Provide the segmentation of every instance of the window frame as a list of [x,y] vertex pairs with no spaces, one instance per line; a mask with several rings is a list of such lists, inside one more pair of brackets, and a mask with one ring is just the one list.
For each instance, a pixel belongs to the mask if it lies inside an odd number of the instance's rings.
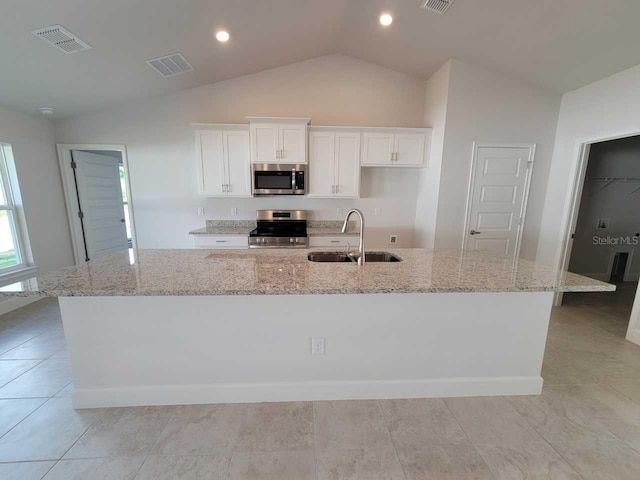
[[[15,202],[14,188],[9,171],[8,158],[10,154],[13,159],[13,153],[10,144],[0,142],[0,182],[7,204],[0,204],[0,211],[4,211],[11,212],[9,219],[11,231],[17,256],[20,262],[12,266],[0,268],[0,278],[28,268],[30,267],[27,258],[27,253],[26,244],[24,240],[20,215],[20,206]],[[0,202],[4,199],[0,198]]]

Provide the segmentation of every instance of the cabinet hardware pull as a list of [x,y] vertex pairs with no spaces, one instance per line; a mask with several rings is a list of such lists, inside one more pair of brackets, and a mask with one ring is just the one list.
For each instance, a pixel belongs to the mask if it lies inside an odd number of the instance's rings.
[[225,243],[228,241],[224,240],[216,240],[216,243]]

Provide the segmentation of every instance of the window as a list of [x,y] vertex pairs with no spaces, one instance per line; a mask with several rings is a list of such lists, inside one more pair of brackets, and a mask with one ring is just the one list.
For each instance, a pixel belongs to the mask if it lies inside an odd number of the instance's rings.
[[27,253],[23,242],[20,221],[20,213],[16,203],[17,191],[17,182],[11,182],[15,177],[13,169],[13,157],[10,145],[0,143],[0,275],[22,269],[27,267]]

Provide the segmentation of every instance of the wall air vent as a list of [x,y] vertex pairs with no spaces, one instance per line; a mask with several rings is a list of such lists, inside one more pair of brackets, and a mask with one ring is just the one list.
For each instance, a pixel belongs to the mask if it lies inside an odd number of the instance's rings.
[[169,55],[145,61],[146,63],[157,71],[162,77],[168,77],[193,71],[194,69],[182,54],[178,53]]
[[32,31],[31,33],[40,38],[52,46],[62,51],[67,54],[75,53],[93,48],[60,25],[55,25]]
[[421,4],[420,8],[434,12],[440,15],[446,14],[446,12],[454,1],[455,0],[423,0]]

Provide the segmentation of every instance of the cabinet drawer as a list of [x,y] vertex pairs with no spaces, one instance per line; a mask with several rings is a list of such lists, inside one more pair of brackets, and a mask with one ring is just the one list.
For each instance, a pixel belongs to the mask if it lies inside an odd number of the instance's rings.
[[201,235],[194,235],[194,244],[195,248],[248,248],[248,236],[221,235],[217,236]]
[[308,240],[309,240],[309,247],[327,247],[346,248],[348,243],[353,248],[357,249],[359,241],[359,236],[347,235],[340,235],[338,236],[310,236]]

